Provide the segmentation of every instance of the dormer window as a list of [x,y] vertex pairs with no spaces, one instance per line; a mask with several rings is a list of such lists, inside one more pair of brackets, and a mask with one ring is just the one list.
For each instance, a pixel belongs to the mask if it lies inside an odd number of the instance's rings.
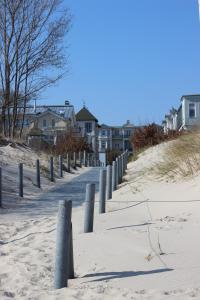
[[189,117],[191,118],[195,118],[196,117],[196,113],[195,104],[193,103],[189,103]]

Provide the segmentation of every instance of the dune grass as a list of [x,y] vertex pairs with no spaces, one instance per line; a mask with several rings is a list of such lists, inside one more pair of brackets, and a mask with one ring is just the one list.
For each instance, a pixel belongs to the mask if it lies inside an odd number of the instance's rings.
[[182,136],[173,141],[168,143],[163,155],[162,161],[154,166],[154,170],[158,176],[167,176],[171,178],[191,176],[195,174],[200,171],[200,131],[197,132],[189,133]]

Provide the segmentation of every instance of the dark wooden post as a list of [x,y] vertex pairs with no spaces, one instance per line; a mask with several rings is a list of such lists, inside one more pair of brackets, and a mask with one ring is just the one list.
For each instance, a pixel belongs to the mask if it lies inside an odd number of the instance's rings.
[[99,211],[100,215],[101,213],[105,213],[106,211],[106,170],[102,169],[100,171],[99,188]]
[[38,158],[36,161],[36,184],[39,189],[41,187],[40,174],[40,162]]
[[50,181],[53,182],[54,180],[54,161],[52,155],[50,158]]
[[86,187],[86,191],[85,208],[85,214],[84,229],[84,233],[93,232],[94,213],[94,209],[95,193],[95,184],[87,184]]
[[107,184],[106,182],[107,190],[107,200],[111,199],[112,197],[112,167],[111,165],[107,165]]
[[22,197],[23,197],[23,164],[21,163],[19,163],[19,196]]
[[72,246],[71,242],[72,236],[71,219],[72,205],[72,201],[69,201],[63,200],[59,202],[58,220],[57,227],[56,249],[55,268],[55,282],[54,284],[56,289],[58,289],[63,288],[68,286],[68,280],[70,273],[70,266],[72,266],[71,261],[70,263],[72,252],[71,248]]

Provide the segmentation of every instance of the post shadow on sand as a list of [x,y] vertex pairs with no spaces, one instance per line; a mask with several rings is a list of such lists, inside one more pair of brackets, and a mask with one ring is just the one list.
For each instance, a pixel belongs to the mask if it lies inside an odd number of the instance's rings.
[[151,222],[144,222],[146,223],[138,224],[128,225],[115,227],[109,228],[105,229],[107,230],[111,230],[120,229],[126,228],[137,227],[150,225],[154,224]]
[[100,168],[94,168],[96,167],[90,169],[85,173],[79,175],[71,180],[57,186],[55,186],[47,192],[43,192],[41,195],[37,196],[33,199],[26,199],[26,198],[18,200],[14,207],[11,202],[12,200],[10,202],[12,209],[9,209],[9,205],[7,206],[4,202],[4,212],[0,211],[3,213],[16,213],[25,215],[33,217],[38,216],[50,216],[53,212],[57,213],[58,207],[58,202],[61,200],[72,200],[73,206],[78,206],[83,204],[85,200],[85,195],[86,187],[87,183],[95,183],[96,191],[97,193],[99,190],[99,176]]
[[99,282],[103,281],[108,280],[118,279],[131,277],[148,275],[155,274],[165,273],[166,272],[172,271],[175,269],[167,268],[163,268],[161,269],[157,269],[145,271],[131,271],[113,272],[104,272],[88,274],[82,277],[83,278],[87,278],[102,277],[97,279],[96,279],[85,282],[83,283],[92,282]]

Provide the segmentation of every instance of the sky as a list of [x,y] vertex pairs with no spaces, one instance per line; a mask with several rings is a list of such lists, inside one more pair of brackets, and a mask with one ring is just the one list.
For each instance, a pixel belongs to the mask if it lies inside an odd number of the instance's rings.
[[86,106],[98,119],[100,124],[104,123],[110,125],[120,125],[129,120],[136,125],[152,122],[161,123],[165,115],[172,106],[179,108],[181,96],[187,94],[200,94],[200,24],[198,12],[198,0],[64,0],[71,11],[72,16],[72,27],[64,42],[67,46],[67,55],[69,56],[68,73],[59,83],[42,93],[38,104],[64,104],[64,100],[69,100],[75,107],[76,112],[82,108],[84,101]]

